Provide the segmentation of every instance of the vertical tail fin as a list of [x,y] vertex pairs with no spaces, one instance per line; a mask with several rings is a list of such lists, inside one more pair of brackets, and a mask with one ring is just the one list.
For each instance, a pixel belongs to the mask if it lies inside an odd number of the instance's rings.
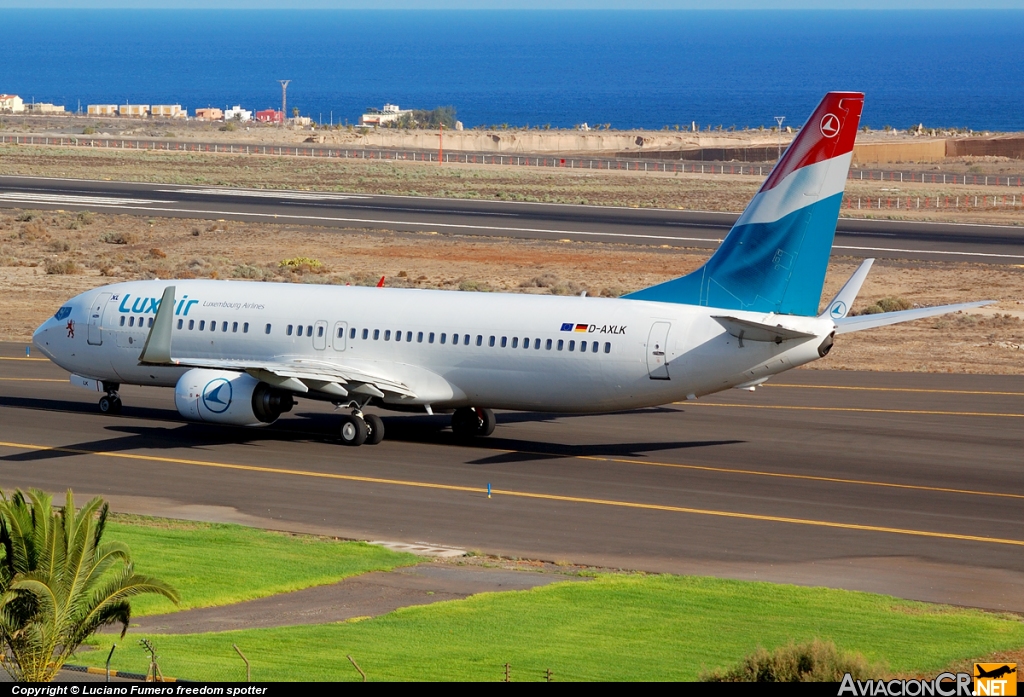
[[824,97],[713,256],[706,264],[689,275],[629,294],[626,298],[709,306],[718,308],[816,316],[863,103],[863,93],[831,92]]

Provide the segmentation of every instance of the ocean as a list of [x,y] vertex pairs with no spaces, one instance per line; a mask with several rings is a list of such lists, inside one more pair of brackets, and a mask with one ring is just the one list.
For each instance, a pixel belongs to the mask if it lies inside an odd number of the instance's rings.
[[0,9],[4,48],[0,56],[0,91],[65,105],[71,111],[91,103],[181,104],[188,108],[241,105],[252,110],[281,105],[279,79],[290,79],[287,104],[322,122],[354,123],[365,109],[391,102],[408,109],[452,105],[466,126],[490,125],[571,127],[584,122],[622,129],[684,126],[771,126],[776,115],[798,125],[828,89],[865,91],[864,123],[874,127],[965,127],[977,130],[1024,130],[1024,11],[332,11],[22,10]]

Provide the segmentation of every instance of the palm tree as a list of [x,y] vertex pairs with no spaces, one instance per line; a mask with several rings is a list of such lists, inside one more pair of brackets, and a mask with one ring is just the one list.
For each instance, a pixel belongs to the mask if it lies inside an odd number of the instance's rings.
[[83,641],[102,626],[121,623],[123,638],[131,616],[130,598],[145,593],[159,593],[177,604],[178,593],[159,579],[136,574],[128,547],[119,542],[101,542],[110,507],[97,496],[76,512],[71,490],[67,491],[66,504],[62,510],[54,511],[49,494],[33,489],[26,495],[19,490],[9,499],[0,491],[0,541],[5,553],[0,563],[0,637],[6,657],[3,666],[16,681],[50,681]]

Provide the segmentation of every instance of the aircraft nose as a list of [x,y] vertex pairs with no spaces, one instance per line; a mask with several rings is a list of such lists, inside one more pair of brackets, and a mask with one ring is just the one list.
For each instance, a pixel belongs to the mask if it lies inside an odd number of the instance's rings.
[[54,321],[52,317],[36,329],[32,337],[32,345],[47,358],[53,359],[53,355],[49,345],[48,336],[51,332]]

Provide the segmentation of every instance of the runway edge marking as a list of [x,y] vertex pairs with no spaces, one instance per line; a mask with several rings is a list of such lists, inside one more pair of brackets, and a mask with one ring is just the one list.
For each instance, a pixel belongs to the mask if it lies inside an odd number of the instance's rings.
[[[671,512],[765,522],[773,522],[847,530],[1006,545],[1024,547],[1024,540],[1019,540],[954,533],[950,533],[797,518],[664,505],[498,489],[491,489],[492,495],[608,506],[622,508]],[[89,450],[58,446],[47,446],[0,441],[0,447],[5,447],[33,451],[63,452],[73,454],[158,462],[213,468],[368,483],[482,494],[487,494],[487,488],[380,478],[265,467],[136,454]]]

